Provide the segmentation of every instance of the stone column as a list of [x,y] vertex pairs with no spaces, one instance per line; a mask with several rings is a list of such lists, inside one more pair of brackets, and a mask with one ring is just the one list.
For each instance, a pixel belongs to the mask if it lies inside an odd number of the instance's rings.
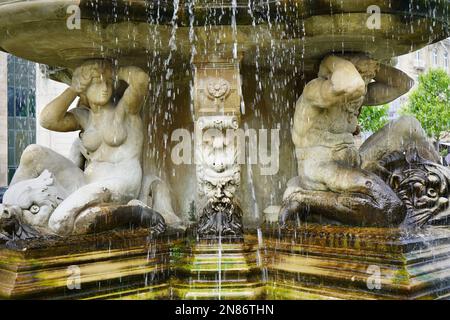
[[241,85],[239,69],[239,61],[235,59],[217,59],[213,61],[198,61],[194,63],[194,99],[196,147],[195,151],[197,170],[198,198],[200,206],[197,206],[199,215],[198,228],[199,237],[242,236],[242,213],[235,195],[240,183],[240,151],[239,139],[234,138],[240,122],[241,90]]
[[0,52],[0,186],[6,186],[8,182],[8,125],[7,127],[8,114],[7,101],[8,103],[7,86],[7,54]]

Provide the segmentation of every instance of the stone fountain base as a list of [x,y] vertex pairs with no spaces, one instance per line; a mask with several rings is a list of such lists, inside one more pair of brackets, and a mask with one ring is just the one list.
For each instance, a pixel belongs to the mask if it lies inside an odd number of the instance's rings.
[[410,234],[395,229],[306,226],[293,231],[278,238],[278,231],[273,231],[266,235],[265,248],[265,264],[268,270],[267,297],[271,299],[450,299],[450,228],[433,227]]
[[168,281],[169,275],[170,247],[174,246],[174,241],[169,237],[154,239],[148,239],[148,230],[142,230],[109,232],[97,235],[76,236],[65,239],[45,239],[11,241],[5,245],[0,246],[0,298],[21,299],[155,299],[167,298],[169,294],[169,286]]
[[121,231],[63,239],[42,239],[27,241],[15,241],[0,245],[0,297],[8,299],[258,299],[450,299],[450,228],[430,227],[417,233],[407,233],[394,229],[360,228],[308,225],[279,235],[279,229],[268,227],[259,232],[248,231],[245,238],[195,241],[192,237],[163,236],[157,239],[149,239],[147,230]]

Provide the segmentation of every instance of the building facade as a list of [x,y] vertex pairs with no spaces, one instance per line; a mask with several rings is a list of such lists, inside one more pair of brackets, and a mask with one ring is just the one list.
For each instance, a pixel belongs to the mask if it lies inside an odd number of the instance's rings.
[[8,118],[7,99],[7,54],[0,52],[0,186],[7,185],[8,179],[8,129],[7,122]]
[[8,144],[8,181],[10,181],[16,170],[19,164],[21,155],[23,151],[27,146],[36,142],[36,65],[29,61],[9,55],[7,57],[7,130]]
[[[418,84],[419,75],[431,69],[443,69],[450,75],[450,38],[423,48],[413,53],[401,56],[397,58],[396,68],[400,69],[409,75],[415,81],[415,87],[410,90],[411,93]],[[409,93],[390,103],[389,118],[396,118],[402,106],[407,103],[409,94]]]
[[58,133],[47,130],[39,126],[39,113],[44,106],[68,87],[65,85],[48,79],[37,64],[5,53],[0,53],[0,187],[8,184],[18,167],[23,150],[30,144],[37,143],[50,148],[66,156],[68,155],[71,145],[78,133]]

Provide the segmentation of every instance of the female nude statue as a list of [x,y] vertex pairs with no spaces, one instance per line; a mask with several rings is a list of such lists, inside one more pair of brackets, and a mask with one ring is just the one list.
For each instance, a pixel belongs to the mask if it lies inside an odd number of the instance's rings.
[[390,226],[399,224],[405,219],[406,211],[403,203],[390,187],[375,172],[382,169],[377,167],[377,160],[390,151],[403,151],[412,146],[421,148],[429,159],[436,161],[437,155],[429,145],[423,130],[415,118],[405,117],[392,123],[371,138],[359,151],[354,142],[354,134],[358,129],[358,117],[362,105],[380,105],[391,101],[407,92],[412,84],[408,76],[398,71],[394,74],[392,69],[362,55],[355,55],[346,57],[328,56],[321,63],[318,77],[307,84],[296,106],[292,136],[296,149],[298,164],[298,177],[290,181],[284,197],[284,204],[280,213],[280,222],[282,226],[297,213],[318,215],[322,219],[335,221],[346,224],[362,226]]
[[[22,181],[38,177],[46,169],[54,175],[55,182],[67,195],[51,215],[48,222],[43,220],[54,233],[64,235],[72,233],[75,220],[80,213],[87,208],[100,203],[125,204],[138,196],[141,186],[142,175],[141,158],[143,143],[143,124],[140,115],[140,110],[148,92],[149,78],[145,72],[136,67],[123,67],[118,69],[117,74],[113,74],[113,68],[107,60],[93,60],[85,63],[74,71],[72,85],[44,108],[40,116],[40,122],[43,127],[58,132],[80,131],[80,139],[79,148],[85,163],[75,163],[44,147],[33,145],[26,149],[21,159],[20,165],[11,183],[13,185]],[[114,79],[124,81],[129,85],[118,103],[112,103]],[[76,108],[68,110],[69,106],[79,96],[81,101]]]

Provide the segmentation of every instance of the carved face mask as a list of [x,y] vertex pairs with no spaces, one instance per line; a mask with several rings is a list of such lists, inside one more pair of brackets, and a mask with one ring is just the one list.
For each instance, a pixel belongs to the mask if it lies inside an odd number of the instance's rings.
[[201,179],[202,190],[203,195],[207,198],[209,202],[230,202],[234,196],[236,192],[238,186],[240,182],[240,172],[238,168],[231,168],[222,172],[217,172],[208,167],[199,172]]
[[226,202],[233,198],[234,194],[236,190],[236,184],[230,179],[226,181],[204,181],[204,193],[209,200],[215,202]]
[[389,180],[390,185],[407,207],[408,211],[405,223],[408,225],[422,226],[430,220],[434,218],[440,213],[448,209],[450,193],[449,189],[450,177],[450,171],[446,168],[437,164],[425,163],[427,164],[411,163],[408,167],[403,170],[399,170],[392,174]]

